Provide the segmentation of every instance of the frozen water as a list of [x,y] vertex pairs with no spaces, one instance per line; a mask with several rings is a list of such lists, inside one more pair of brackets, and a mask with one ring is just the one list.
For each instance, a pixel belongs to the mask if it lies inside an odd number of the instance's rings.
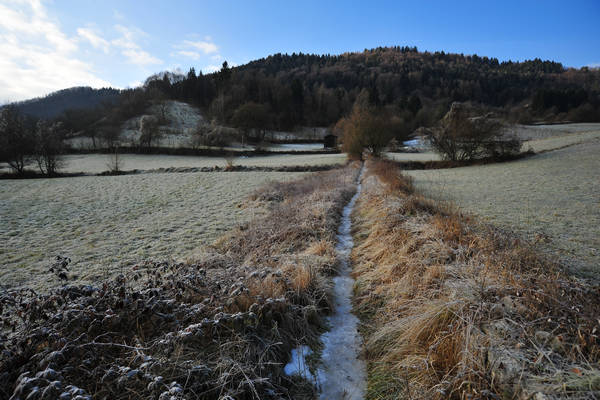
[[366,382],[366,366],[364,360],[359,358],[363,340],[357,330],[358,320],[352,313],[351,299],[354,282],[350,275],[349,255],[354,245],[351,233],[351,214],[361,190],[360,180],[364,171],[364,166],[358,180],[357,191],[350,201],[343,209],[341,222],[338,229],[336,249],[341,263],[339,276],[333,277],[334,289],[334,313],[328,319],[330,330],[321,336],[323,347],[321,364],[315,377],[309,370],[306,364],[305,357],[311,354],[311,349],[307,346],[301,346],[292,350],[290,363],[285,366],[284,370],[287,375],[299,375],[310,381],[315,383],[320,394],[320,399],[335,400],[339,399],[360,400],[364,398]]
[[365,398],[366,370],[365,362],[359,356],[362,345],[362,339],[357,329],[359,319],[351,313],[352,306],[351,299],[354,282],[350,275],[349,256],[354,244],[351,234],[351,221],[350,216],[361,190],[360,180],[363,174],[361,170],[357,191],[343,211],[342,218],[338,232],[336,249],[341,261],[340,275],[334,278],[334,293],[335,311],[329,319],[331,330],[322,335],[321,339],[324,346],[322,354],[322,364],[317,373],[317,381],[321,399],[349,399],[356,400]]

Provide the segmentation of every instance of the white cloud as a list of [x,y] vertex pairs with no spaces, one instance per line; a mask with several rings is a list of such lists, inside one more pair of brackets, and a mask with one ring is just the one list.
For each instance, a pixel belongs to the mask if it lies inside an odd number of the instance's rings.
[[188,48],[191,48],[196,49],[200,51],[205,54],[209,54],[216,53],[218,50],[218,46],[211,41],[196,41],[184,40],[183,45]]
[[194,41],[192,40],[185,40],[179,44],[173,46],[177,51],[171,54],[188,58],[195,60],[199,60],[205,56],[209,56],[213,61],[217,61],[221,59],[221,55],[217,53],[219,49],[210,36],[205,36],[203,40]]
[[110,83],[95,75],[92,65],[75,57],[78,50],[78,36],[70,37],[63,33],[58,23],[52,20],[39,0],[27,0],[0,4],[0,75],[0,99],[14,101],[44,95],[53,91],[68,87],[81,85],[97,87],[110,86]]
[[139,37],[146,36],[146,33],[136,28],[130,28],[120,25],[116,25],[115,29],[121,33],[121,37],[112,41],[112,44],[117,47],[121,48],[121,54],[125,56],[129,62],[136,65],[143,66],[154,64],[163,64],[162,60],[153,56],[149,53],[141,48],[137,43],[137,38]]
[[142,66],[154,64],[161,64],[162,60],[158,59],[147,52],[143,50],[139,49],[124,49],[122,52],[123,55],[125,55],[130,63]]
[[94,48],[101,48],[106,55],[109,52],[110,44],[109,42],[95,33],[92,29],[88,28],[77,28],[77,32],[79,36],[91,43]]
[[600,62],[592,62],[594,63],[590,63],[586,65],[587,67],[592,68],[600,68]]
[[129,83],[128,87],[131,88],[135,88],[139,87],[143,85],[143,82],[141,81],[134,81],[130,83]]

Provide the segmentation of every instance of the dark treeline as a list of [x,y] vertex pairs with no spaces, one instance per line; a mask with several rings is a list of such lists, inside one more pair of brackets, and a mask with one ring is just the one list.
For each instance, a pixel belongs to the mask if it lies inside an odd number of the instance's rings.
[[230,69],[226,63],[220,71],[206,75],[198,74],[192,69],[186,76],[172,77],[156,75],[145,84],[170,98],[195,103],[220,122],[234,124],[236,110],[248,103],[262,107],[269,114],[268,128],[286,130],[298,125],[317,126],[329,126],[348,114],[361,91],[366,90],[373,105],[391,108],[406,122],[416,120],[420,124],[433,123],[443,116],[451,103],[469,101],[510,112],[514,118],[522,122],[545,119],[559,120],[600,121],[600,71],[587,69],[566,69],[560,63],[538,59],[522,62],[500,62],[494,58],[455,54],[419,52],[413,47],[389,47],[339,55],[277,54]]
[[[474,55],[420,52],[414,47],[386,47],[339,55],[277,54],[232,68],[225,62],[219,71],[209,74],[196,73],[193,68],[186,74],[164,72],[150,76],[142,87],[127,90],[79,88],[67,89],[39,99],[17,103],[14,108],[22,113],[45,119],[56,119],[65,137],[80,134],[92,137],[95,149],[97,139],[105,149],[117,146],[123,121],[146,113],[151,105],[159,107],[166,100],[180,100],[198,106],[213,126],[225,125],[238,128],[243,140],[261,141],[268,130],[287,131],[299,126],[344,126],[343,122],[359,118],[368,131],[379,125],[386,127],[386,137],[405,138],[418,127],[436,125],[448,111],[452,102],[471,102],[483,111],[492,111],[513,122],[559,121],[588,122],[600,121],[600,69],[566,68],[560,63],[538,59],[521,62],[500,62],[496,59]],[[148,140],[139,144],[141,149],[151,147],[158,129],[148,129]],[[27,123],[30,132],[57,131],[35,123]],[[159,114],[155,126],[167,122]]]
[[74,87],[51,93],[46,96],[15,103],[13,104],[21,113],[38,118],[50,119],[58,117],[66,110],[78,109],[85,110],[95,108],[107,104],[114,104],[118,99],[121,92],[117,89],[109,88],[95,89],[88,87]]
[[[260,123],[264,129],[289,130],[297,126],[331,126],[349,114],[361,91],[367,91],[372,105],[389,109],[402,120],[406,130],[435,123],[447,112],[451,103],[468,101],[506,112],[511,119],[521,122],[545,121],[600,121],[600,71],[596,69],[567,69],[557,62],[536,60],[520,62],[500,62],[496,59],[474,55],[420,52],[414,47],[386,47],[339,55],[277,54],[231,69],[225,62],[220,71],[209,74],[198,73],[192,68],[186,75],[166,72],[149,77],[142,88],[119,91],[112,89],[73,88],[54,93],[41,100],[21,102],[16,106],[24,113],[43,118],[53,118],[61,111],[68,110],[60,119],[74,130],[91,129],[101,135],[153,103],[168,99],[185,101],[200,107],[208,118],[222,124],[238,126],[248,123],[241,118],[250,108],[257,117],[253,123]],[[91,125],[101,119],[103,123]]]

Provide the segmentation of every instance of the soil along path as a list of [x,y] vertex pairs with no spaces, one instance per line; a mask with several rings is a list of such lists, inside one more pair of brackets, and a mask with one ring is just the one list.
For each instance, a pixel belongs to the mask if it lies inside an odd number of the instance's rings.
[[340,262],[340,274],[333,279],[334,287],[334,313],[328,320],[331,330],[323,334],[321,338],[324,345],[322,353],[322,365],[318,372],[317,376],[320,393],[320,399],[364,399],[366,379],[366,366],[364,360],[358,358],[362,345],[362,340],[357,328],[359,320],[351,311],[352,307],[351,300],[355,280],[350,276],[351,270],[349,255],[354,245],[351,233],[351,214],[357,199],[361,192],[361,185],[360,181],[364,172],[364,166],[358,178],[357,191],[348,204],[344,207],[340,226],[338,231],[336,249]]

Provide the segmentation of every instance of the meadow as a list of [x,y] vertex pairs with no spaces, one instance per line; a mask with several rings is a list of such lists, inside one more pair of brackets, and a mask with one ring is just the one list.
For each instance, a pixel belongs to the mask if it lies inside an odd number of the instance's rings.
[[[227,166],[227,160],[223,157],[195,156],[163,155],[123,154],[118,157],[123,170],[145,170],[165,168],[209,168],[217,166],[222,168]],[[309,166],[339,164],[345,163],[346,159],[344,154],[303,154],[299,155],[270,155],[250,157],[232,157],[233,166],[264,167],[295,166]],[[111,160],[111,156],[107,154],[79,154],[63,156],[64,166],[60,172],[72,173],[98,174],[109,170],[109,164]],[[0,172],[8,172],[8,166],[0,164]]]
[[271,181],[285,181],[303,176],[301,173],[263,172],[213,172],[197,173],[154,174],[117,176],[19,180],[4,180],[0,186],[0,257],[2,261],[0,280],[5,288],[26,285],[42,291],[62,283],[47,270],[57,255],[71,258],[70,272],[71,280],[78,283],[92,283],[120,272],[123,268],[148,259],[165,260],[186,258],[235,226],[251,219],[261,212],[260,208],[243,208],[244,199],[261,185]]
[[450,169],[405,172],[414,178],[416,187],[427,195],[437,199],[449,201],[464,212],[478,215],[484,220],[514,231],[568,262],[576,272],[591,276],[596,272],[600,257],[600,214],[599,210],[600,182],[598,175],[600,168],[600,132],[558,134],[552,130],[553,135],[533,139],[526,143],[541,154],[512,162]]

